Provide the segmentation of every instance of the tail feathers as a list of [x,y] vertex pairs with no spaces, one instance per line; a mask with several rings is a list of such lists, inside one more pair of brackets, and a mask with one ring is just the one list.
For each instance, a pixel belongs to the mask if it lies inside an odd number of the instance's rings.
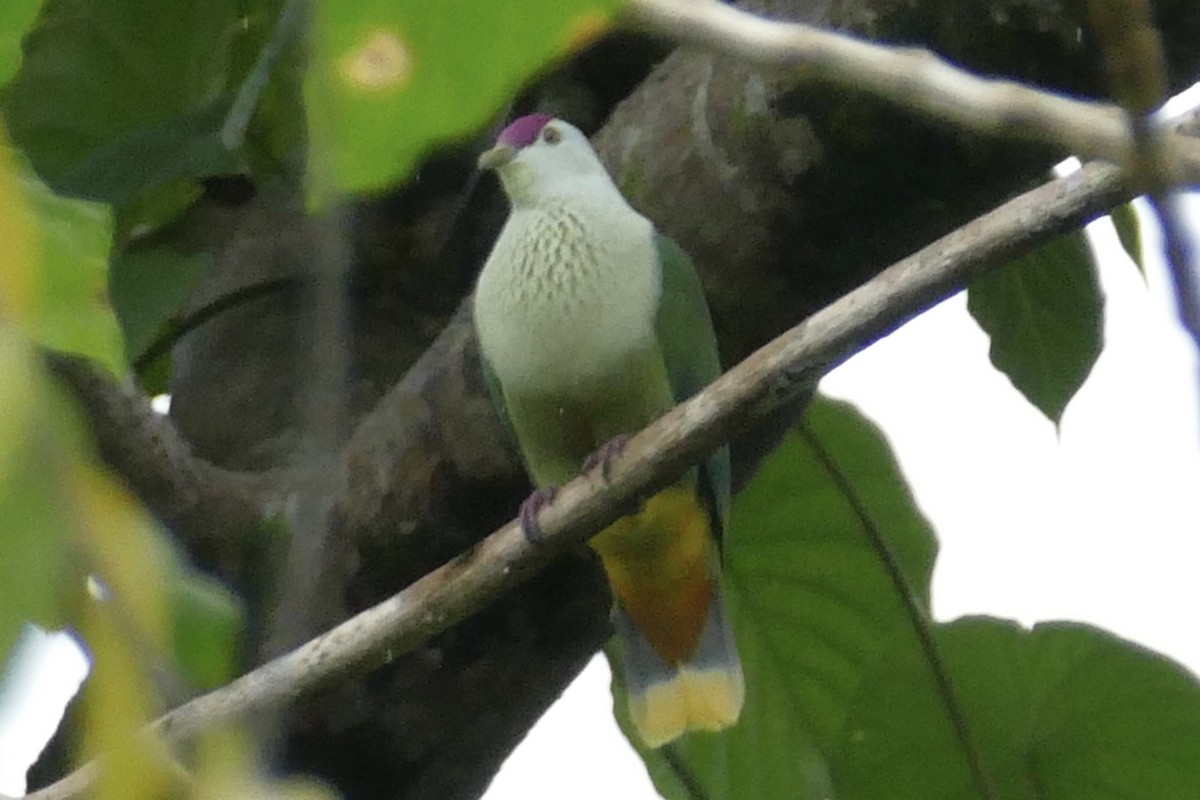
[[621,606],[617,603],[617,630],[623,645],[624,675],[628,693],[630,715],[639,735],[648,746],[657,748],[692,730],[717,731],[730,727],[738,720],[744,699],[744,682],[740,661],[719,593],[714,595],[703,632],[693,654],[681,664],[668,665],[649,642],[637,629]]
[[686,732],[694,730],[717,731],[733,726],[739,717],[744,695],[744,685],[740,670],[731,672],[716,670],[695,671],[685,667],[678,670],[671,679],[648,687],[642,694],[630,694],[630,713],[638,732],[648,746],[654,748],[667,744]]

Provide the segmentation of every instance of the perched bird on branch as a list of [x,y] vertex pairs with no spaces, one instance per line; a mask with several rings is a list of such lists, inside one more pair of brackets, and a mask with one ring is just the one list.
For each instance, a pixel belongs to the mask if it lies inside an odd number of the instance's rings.
[[[521,521],[528,537],[538,538],[537,513],[582,467],[605,466],[629,436],[716,378],[720,370],[712,324],[702,288],[688,256],[625,201],[581,131],[561,120],[537,114],[518,118],[500,133],[495,146],[480,157],[480,167],[497,171],[511,204],[511,213],[481,273],[473,303],[484,371],[498,411],[509,426],[537,490],[521,507]],[[615,598],[615,617],[631,717],[642,739],[654,748],[690,730],[721,730],[736,723],[743,703],[745,683],[720,589],[721,535],[731,494],[728,450],[722,447],[697,468],[594,537],[590,544],[601,560]]]

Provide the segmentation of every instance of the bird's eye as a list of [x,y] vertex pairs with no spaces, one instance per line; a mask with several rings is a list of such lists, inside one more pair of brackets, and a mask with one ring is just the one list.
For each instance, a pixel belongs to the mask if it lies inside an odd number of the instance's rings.
[[560,142],[562,138],[562,134],[558,129],[551,127],[545,127],[542,132],[541,136],[543,140],[548,144],[554,145]]

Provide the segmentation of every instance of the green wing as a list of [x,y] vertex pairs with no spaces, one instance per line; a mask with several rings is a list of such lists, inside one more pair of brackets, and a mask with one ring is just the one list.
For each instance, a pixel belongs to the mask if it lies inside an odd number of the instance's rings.
[[[524,456],[517,436],[508,413],[502,386],[481,348],[476,341],[476,346],[482,375],[487,393],[508,438],[508,442],[523,460]],[[474,322],[472,326],[474,331]]]
[[[703,288],[687,254],[667,236],[654,232],[661,270],[662,298],[656,321],[656,333],[677,403],[689,398],[717,378],[721,373],[717,344]],[[706,490],[715,512],[718,533],[722,531],[729,509],[731,476],[728,446],[722,446],[707,459],[701,470],[701,484]]]

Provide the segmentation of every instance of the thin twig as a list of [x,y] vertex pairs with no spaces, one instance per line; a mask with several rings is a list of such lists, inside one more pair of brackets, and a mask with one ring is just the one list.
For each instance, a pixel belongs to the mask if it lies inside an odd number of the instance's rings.
[[[507,524],[472,549],[385,601],[227,685],[178,707],[148,726],[149,732],[178,743],[204,730],[280,705],[352,671],[362,672],[412,648],[486,605],[546,564],[557,553],[611,523],[630,500],[667,485],[721,443],[812,387],[819,376],[944,298],[964,287],[972,278],[1061,233],[1078,227],[1131,197],[1115,167],[1090,163],[1078,172],[1025,193],[892,266],[757,351],[704,390],[636,435],[611,463],[607,482],[593,471],[564,486],[538,519],[545,539],[538,547],[527,542],[515,521]],[[40,800],[74,797],[91,783],[95,768],[86,764],[87,775],[74,774],[30,797]]]
[[[788,70],[811,82],[862,92],[913,111],[978,133],[1055,145],[1086,160],[1099,159],[1126,165],[1135,148],[1121,108],[1113,105],[1075,100],[1057,93],[1034,89],[1012,81],[985,79],[954,66],[924,49],[886,46],[800,23],[769,20],[713,0],[631,0],[625,9],[631,26],[727,54],[760,67]],[[1200,183],[1200,143],[1174,133],[1162,137],[1173,162],[1187,161],[1180,165],[1184,181]]]
[[1177,311],[1181,325],[1190,336],[1196,349],[1200,354],[1200,278],[1197,274],[1197,262],[1195,248],[1179,208],[1177,198],[1174,194],[1154,192],[1148,195],[1151,207],[1160,224],[1162,232],[1165,261],[1171,276],[1175,295]]
[[220,131],[221,143],[230,150],[235,151],[243,145],[245,137],[262,93],[269,83],[275,69],[287,46],[297,40],[303,28],[302,23],[308,10],[309,0],[288,0],[277,18],[269,38],[260,52],[255,64],[240,86]]
[[886,573],[904,609],[935,682],[943,707],[952,726],[981,800],[997,800],[998,796],[984,757],[972,733],[970,724],[945,664],[942,659],[933,632],[933,624],[924,606],[905,575],[896,553],[886,539],[850,480],[807,422],[802,420],[797,426],[798,431],[839,491],[849,504]]
[[300,283],[296,277],[273,279],[251,284],[222,296],[173,323],[140,354],[136,357],[131,366],[132,371],[140,376],[159,358],[171,350],[179,340],[205,323],[226,311],[259,298],[273,294]]

